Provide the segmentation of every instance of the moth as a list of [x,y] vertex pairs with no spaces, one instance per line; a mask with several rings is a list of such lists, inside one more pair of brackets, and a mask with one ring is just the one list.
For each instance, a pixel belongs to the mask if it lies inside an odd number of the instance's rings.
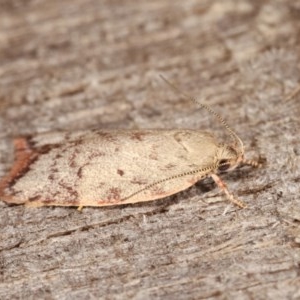
[[[244,147],[242,141],[223,119],[208,106],[200,103],[190,96],[182,94],[217,117],[224,126],[232,140],[229,144],[219,143],[215,137],[210,133],[198,130],[184,129],[172,129],[106,130],[102,129],[74,132],[56,132],[18,138],[14,139],[15,155],[15,161],[10,171],[0,182],[0,199],[8,203],[23,204],[33,207],[44,206],[106,206],[154,200],[172,195],[186,189],[205,177],[211,177],[226,195],[229,200],[240,207],[247,206],[231,193],[218,174],[230,171],[241,165],[259,166],[257,162],[244,159]],[[162,77],[173,89],[180,92],[174,85]]]

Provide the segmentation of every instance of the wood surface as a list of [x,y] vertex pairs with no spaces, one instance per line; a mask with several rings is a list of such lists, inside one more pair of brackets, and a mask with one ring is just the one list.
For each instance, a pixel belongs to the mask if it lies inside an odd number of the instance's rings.
[[264,164],[261,169],[244,168],[222,176],[231,192],[248,204],[248,209],[241,209],[229,203],[211,180],[206,180],[181,193],[158,201],[113,207],[85,208],[80,213],[76,208],[60,207],[29,208],[0,202],[0,299],[300,299],[300,140],[299,136],[300,90],[300,1],[284,0],[173,1],[159,0],[150,1],[42,0],[0,0],[0,178],[8,172],[13,162],[12,138],[19,136],[57,130],[70,131],[99,128],[197,128],[215,133],[220,140],[228,141],[229,137],[215,118],[171,90],[159,77],[161,73],[184,91],[211,106],[224,117],[245,143],[247,158],[260,159]]

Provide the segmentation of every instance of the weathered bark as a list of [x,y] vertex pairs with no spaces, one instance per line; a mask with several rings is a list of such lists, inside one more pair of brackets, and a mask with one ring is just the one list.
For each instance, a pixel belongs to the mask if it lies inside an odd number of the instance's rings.
[[299,267],[300,263],[299,196],[300,189],[299,92],[287,101],[286,97],[300,84],[299,36],[300,6],[294,1],[161,1],[44,1],[2,1],[0,6],[0,177],[8,171],[13,161],[12,138],[21,135],[56,130],[71,130],[98,128],[199,128],[214,132],[225,141],[230,138],[214,117],[204,111],[196,110],[192,103],[173,93],[157,76],[162,73],[185,91],[209,104],[224,117],[245,143],[247,158],[262,158],[267,160],[262,169],[245,168],[223,176],[231,191],[248,204],[248,209],[240,209],[227,202],[225,196],[208,180],[169,198],[152,202],[114,207],[86,208],[82,212],[66,207],[30,209],[23,206],[10,206],[0,201],[0,299],[90,299],[94,298],[177,299],[293,299],[300,298]]

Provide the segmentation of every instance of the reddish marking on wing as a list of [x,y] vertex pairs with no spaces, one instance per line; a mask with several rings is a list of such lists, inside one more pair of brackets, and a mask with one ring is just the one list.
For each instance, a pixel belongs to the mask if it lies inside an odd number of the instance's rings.
[[69,194],[67,202],[72,202],[77,201],[78,197],[79,196],[77,190],[72,187],[67,184],[66,184],[64,180],[60,180],[58,183],[60,187],[64,189]]
[[118,173],[121,177],[122,176],[124,175],[124,171],[120,169],[117,170],[117,175]]
[[120,194],[121,192],[121,190],[119,188],[113,187],[109,189],[108,192],[107,198],[110,202],[114,202],[114,201],[118,202],[121,198]]
[[169,171],[175,168],[176,167],[178,166],[175,164],[170,163],[166,165],[159,166],[159,168],[161,171],[165,171],[167,170]]
[[18,138],[14,140],[15,154],[15,161],[10,171],[0,182],[0,196],[4,197],[4,201],[5,200],[9,201],[12,197],[7,195],[5,190],[13,185],[15,181],[16,181],[25,174],[29,167],[32,162],[38,157],[38,153],[31,149],[29,144],[25,138]]
[[141,132],[133,132],[130,136],[131,139],[134,140],[143,141],[144,137],[146,134],[147,133]]
[[150,152],[149,159],[154,160],[158,160],[158,157],[157,152],[152,152],[151,154]]
[[130,182],[130,183],[140,185],[145,185],[149,182],[148,181],[142,178],[138,177],[134,177]]
[[50,174],[48,177],[49,180],[52,181],[54,180],[54,174]]
[[164,195],[168,195],[168,194],[162,187],[158,186],[154,186],[152,189],[152,190],[151,194],[154,195],[162,196]]

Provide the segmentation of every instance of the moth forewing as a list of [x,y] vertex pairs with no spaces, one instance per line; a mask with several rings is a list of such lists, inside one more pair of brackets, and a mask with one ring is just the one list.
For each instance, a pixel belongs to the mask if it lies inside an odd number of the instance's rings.
[[[90,132],[83,132],[74,134],[64,133],[55,133],[26,138],[17,139],[15,143],[16,149],[16,161],[10,173],[1,182],[1,199],[11,203],[26,203],[31,206],[50,205],[96,206],[111,205],[152,200],[170,195],[188,187],[206,175],[205,171],[198,172],[199,168],[213,162],[214,154],[218,149],[216,141],[211,134],[195,130],[102,130]],[[186,174],[186,176],[179,176],[176,181],[176,175]]]

